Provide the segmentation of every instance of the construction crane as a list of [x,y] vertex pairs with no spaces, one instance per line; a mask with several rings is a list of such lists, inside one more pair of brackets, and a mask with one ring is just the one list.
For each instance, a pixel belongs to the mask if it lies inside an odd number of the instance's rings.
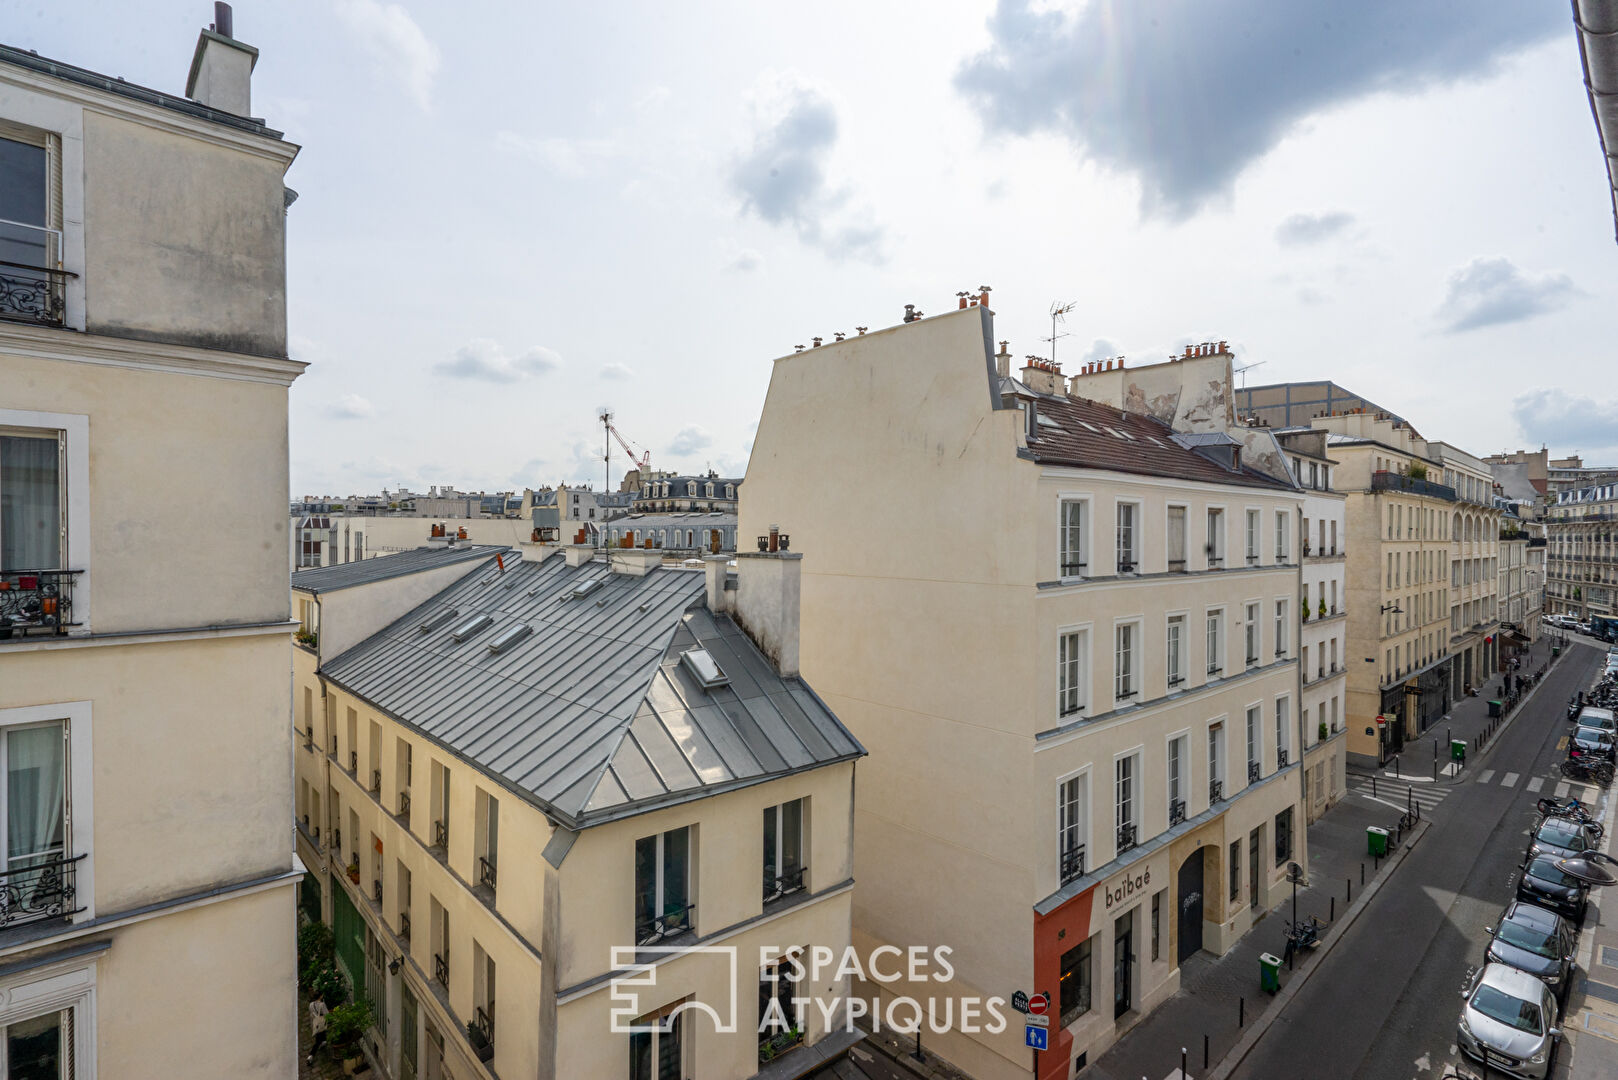
[[[649,450],[642,449],[638,457],[634,445],[618,429],[612,422],[612,412],[603,409],[598,418],[603,424],[606,432],[622,446],[633,467],[639,470],[643,479],[649,476],[651,467]],[[611,490],[610,455],[610,442],[605,445],[604,459],[607,463],[607,481],[604,490]]]

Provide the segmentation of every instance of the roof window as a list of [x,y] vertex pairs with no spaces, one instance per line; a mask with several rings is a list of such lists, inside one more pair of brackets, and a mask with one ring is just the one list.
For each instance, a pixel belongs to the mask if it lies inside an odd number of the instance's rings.
[[452,633],[452,638],[457,642],[463,642],[493,624],[493,617],[485,612],[476,615],[456,628]]
[[700,648],[685,650],[681,655],[682,663],[706,691],[729,684],[729,677],[724,673],[708,650]]
[[492,653],[499,653],[509,646],[521,640],[532,633],[532,627],[527,623],[513,625],[504,631],[488,644],[488,650]]
[[429,632],[443,625],[459,615],[458,609],[450,608],[428,618],[419,625],[419,631],[423,633]]
[[601,587],[605,582],[604,578],[598,576],[589,578],[580,582],[572,588],[569,595],[576,599],[585,597]]

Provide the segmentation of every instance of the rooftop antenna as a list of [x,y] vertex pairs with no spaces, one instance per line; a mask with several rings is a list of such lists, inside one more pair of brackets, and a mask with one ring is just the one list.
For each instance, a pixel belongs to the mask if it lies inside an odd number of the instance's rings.
[[1051,346],[1051,363],[1056,363],[1056,343],[1059,339],[1071,335],[1057,332],[1057,324],[1060,322],[1065,324],[1065,315],[1076,309],[1077,301],[1065,302],[1053,302],[1049,313],[1052,324],[1052,333],[1050,337],[1045,339]]
[[1268,363],[1264,361],[1260,361],[1242,366],[1235,369],[1237,374],[1241,376],[1241,389],[1245,389],[1245,373],[1250,369]]

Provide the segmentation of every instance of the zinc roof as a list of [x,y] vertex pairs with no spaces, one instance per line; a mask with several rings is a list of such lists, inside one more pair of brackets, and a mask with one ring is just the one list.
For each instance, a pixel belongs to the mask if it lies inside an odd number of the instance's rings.
[[323,567],[294,571],[291,576],[291,588],[312,593],[326,593],[435,569],[445,566],[489,559],[509,549],[500,545],[459,545],[438,547],[426,546],[392,554]]

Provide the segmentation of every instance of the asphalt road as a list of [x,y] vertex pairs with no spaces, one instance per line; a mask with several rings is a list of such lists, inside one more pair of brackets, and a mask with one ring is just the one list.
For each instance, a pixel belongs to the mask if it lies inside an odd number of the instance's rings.
[[[1470,763],[1456,791],[1431,811],[1429,832],[1234,1074],[1239,1077],[1327,1080],[1437,1080],[1452,1059],[1462,982],[1481,958],[1489,927],[1510,899],[1539,796],[1552,793],[1555,772],[1564,755],[1556,745],[1571,730],[1563,711],[1569,695],[1591,684],[1605,659],[1602,651],[1577,644],[1481,761]],[[1528,778],[1546,777],[1541,793],[1526,790]],[[1521,776],[1510,789],[1499,784],[1508,771]],[[1485,769],[1494,769],[1494,783],[1476,782]]]

